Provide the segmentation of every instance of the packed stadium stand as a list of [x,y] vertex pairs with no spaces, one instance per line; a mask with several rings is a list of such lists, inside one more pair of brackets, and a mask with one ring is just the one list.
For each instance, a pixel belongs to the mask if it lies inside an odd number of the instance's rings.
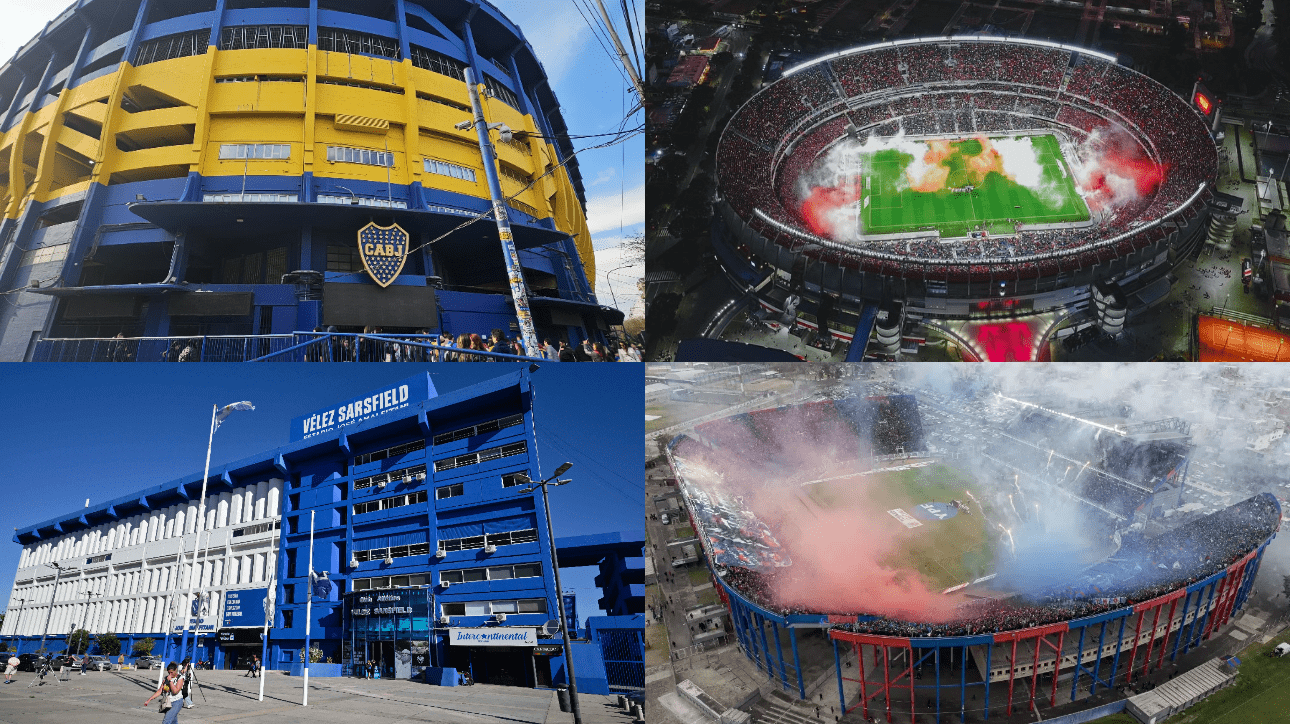
[[[899,40],[816,59],[756,93],[735,115],[723,133],[717,154],[719,194],[718,215],[726,230],[721,236],[751,262],[789,269],[798,255],[840,269],[824,273],[829,290],[862,298],[925,295],[924,283],[947,284],[949,298],[994,296],[988,283],[1010,281],[1009,294],[1039,294],[1125,272],[1189,243],[1203,218],[1217,171],[1217,148],[1200,115],[1169,89],[1099,53],[1023,40],[975,37]],[[1157,187],[1130,202],[1104,210],[1086,228],[1022,228],[1018,234],[986,239],[938,239],[935,232],[909,232],[897,241],[828,239],[812,233],[800,210],[799,185],[814,161],[842,138],[893,135],[901,131],[907,134],[1007,134],[1015,132],[1055,132],[1075,143],[1089,142],[1107,152],[1128,151],[1164,170]],[[883,277],[907,280],[903,287],[882,282]],[[1098,135],[1115,127],[1113,140]]]

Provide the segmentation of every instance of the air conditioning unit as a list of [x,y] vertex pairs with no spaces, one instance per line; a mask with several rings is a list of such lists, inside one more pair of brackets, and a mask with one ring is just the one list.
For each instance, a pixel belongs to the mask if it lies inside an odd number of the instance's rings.
[[358,567],[360,562],[355,558],[351,558],[348,566],[352,569]]
[[387,484],[387,480],[383,480],[377,483],[378,490],[379,489],[384,489]]
[[445,615],[438,619],[439,623],[444,624],[450,624],[450,617]]
[[506,613],[495,613],[495,619],[500,623],[506,621],[507,615]]
[[440,587],[444,589],[446,589],[450,587],[450,581],[445,580],[441,580],[440,583]]
[[485,554],[492,554],[496,552],[496,545],[487,545],[484,549]]
[[434,555],[436,559],[441,559],[446,557],[446,551],[442,549],[437,549]]
[[419,472],[415,477],[417,481],[425,481],[427,478],[427,474],[424,472]]
[[385,565],[392,565],[394,561],[392,557],[387,556],[383,561]]

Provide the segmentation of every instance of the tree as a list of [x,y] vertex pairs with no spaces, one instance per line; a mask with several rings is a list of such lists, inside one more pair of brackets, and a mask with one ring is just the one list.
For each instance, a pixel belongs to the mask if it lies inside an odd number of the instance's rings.
[[84,629],[77,629],[69,636],[67,645],[69,654],[83,654],[88,652],[91,641],[90,635],[88,631]]
[[98,647],[101,654],[107,656],[114,656],[120,654],[121,650],[121,642],[117,635],[113,632],[106,632],[95,636],[95,643]]
[[155,643],[155,639],[149,638],[145,638],[135,642],[134,645],[132,655],[135,656],[145,656],[152,653]]

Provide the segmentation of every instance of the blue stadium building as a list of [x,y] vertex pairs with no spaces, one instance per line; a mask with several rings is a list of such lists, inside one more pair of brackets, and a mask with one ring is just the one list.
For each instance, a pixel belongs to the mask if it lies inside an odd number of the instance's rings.
[[[182,604],[189,579],[179,551],[192,551],[200,474],[16,531],[14,540],[25,546],[3,632],[22,651],[36,650],[54,589],[52,561],[77,568],[57,585],[48,650],[61,650],[73,626],[116,631],[127,654],[145,637],[172,658],[186,613],[199,630],[196,657],[219,668],[238,668],[266,648],[261,639],[265,610],[273,611],[266,666],[299,671],[306,646],[314,651],[311,676],[365,675],[370,666],[382,678],[421,678],[438,684],[457,680],[450,670],[469,674],[474,682],[548,688],[568,681],[551,551],[554,546],[561,567],[598,566],[604,616],[591,616],[582,630],[570,629],[579,689],[590,693],[632,692],[643,688],[643,531],[628,531],[549,539],[541,492],[524,492],[519,476],[543,479],[539,456],[542,428],[534,421],[530,370],[524,369],[440,395],[426,372],[293,420],[291,443],[210,471],[207,521],[211,544],[199,542],[198,587],[208,594],[195,605]],[[105,607],[109,623],[101,623],[93,607]]]

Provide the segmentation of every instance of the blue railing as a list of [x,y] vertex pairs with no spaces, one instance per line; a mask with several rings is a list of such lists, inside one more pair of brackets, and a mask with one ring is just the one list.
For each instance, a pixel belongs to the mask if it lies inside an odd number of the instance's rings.
[[436,344],[438,337],[425,335],[382,335],[308,332],[282,335],[116,338],[48,339],[38,340],[31,359],[37,362],[422,362],[441,361],[541,361],[537,358],[473,350],[465,351]]

